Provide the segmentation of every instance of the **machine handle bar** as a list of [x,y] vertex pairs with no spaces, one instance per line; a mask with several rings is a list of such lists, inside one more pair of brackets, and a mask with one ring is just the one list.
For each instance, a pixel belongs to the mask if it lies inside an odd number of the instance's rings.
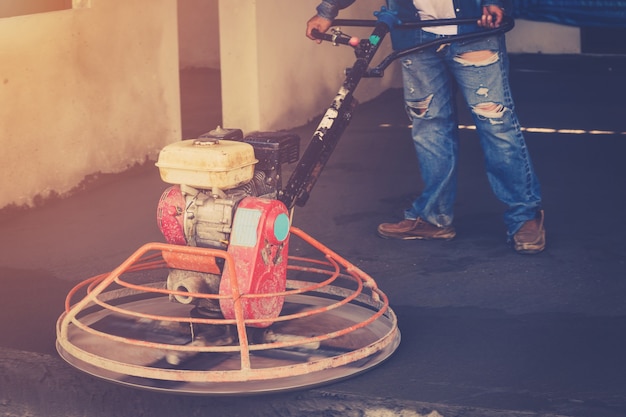
[[[455,41],[465,41],[508,32],[514,27],[514,19],[509,16],[504,16],[502,23],[497,28],[481,30],[464,34],[448,36],[420,44],[407,49],[399,50],[394,51],[381,60],[377,66],[368,69],[362,77],[383,77],[385,69],[394,61],[415,52],[428,48]],[[396,29],[405,30],[427,27],[474,24],[477,22],[477,18],[465,18],[461,19],[440,19],[409,22],[403,22],[393,27]],[[322,33],[315,29],[311,33],[317,39],[331,42],[335,45],[340,44],[357,48],[358,42],[355,38],[339,31],[332,33]],[[374,27],[378,21],[374,20],[344,19],[338,19],[333,21],[333,27],[345,26],[358,27]],[[345,73],[349,73],[350,69],[347,69]]]
[[[394,26],[394,29],[412,29],[426,27],[452,25],[475,24],[478,20],[478,18],[453,18],[451,19],[444,19],[422,20],[416,21],[400,22]],[[374,27],[378,21],[373,19],[337,19],[333,20],[333,26],[367,27]]]

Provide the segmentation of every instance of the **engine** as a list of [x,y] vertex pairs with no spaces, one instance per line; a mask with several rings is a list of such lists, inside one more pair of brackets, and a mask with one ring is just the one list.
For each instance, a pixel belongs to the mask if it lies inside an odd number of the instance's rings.
[[168,243],[204,247],[227,248],[235,210],[239,202],[247,196],[277,199],[282,186],[281,168],[283,164],[297,162],[299,155],[299,139],[297,135],[273,132],[255,133],[244,138],[241,129],[222,129],[218,128],[195,139],[183,141],[169,145],[161,151],[157,164],[164,182],[174,184],[164,192],[159,203],[157,214],[158,225]]
[[[173,185],[164,191],[158,204],[157,215],[158,226],[169,244],[206,247],[226,250],[234,258],[239,290],[243,293],[259,294],[285,291],[289,220],[287,209],[278,199],[282,185],[281,165],[298,161],[299,155],[299,136],[277,132],[259,132],[244,137],[242,130],[218,128],[195,139],[186,140],[168,145],[160,152],[157,164],[163,181]],[[172,258],[164,252],[164,257],[170,268],[167,284],[169,289],[190,293],[229,293],[232,287],[221,259],[188,259]],[[171,296],[172,301],[197,305],[203,312],[219,312],[228,318],[234,315],[232,302],[182,295]],[[271,318],[277,315],[282,305],[281,299],[250,298],[245,306],[248,318]],[[260,328],[272,323],[256,323]]]

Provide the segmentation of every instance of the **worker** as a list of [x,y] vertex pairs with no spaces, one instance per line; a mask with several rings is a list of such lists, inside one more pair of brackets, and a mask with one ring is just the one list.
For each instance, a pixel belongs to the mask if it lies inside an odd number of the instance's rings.
[[[384,223],[377,226],[380,237],[408,240],[419,239],[452,239],[457,234],[453,225],[453,208],[457,189],[458,129],[456,122],[454,93],[458,87],[472,114],[483,150],[488,179],[494,193],[507,207],[504,217],[508,241],[519,254],[535,254],[544,251],[546,242],[540,185],[535,173],[514,107],[508,80],[508,59],[503,33],[482,37],[469,42],[455,40],[412,53],[402,58],[402,70],[405,106],[412,124],[412,136],[424,185],[422,192],[404,212],[404,219],[397,223]],[[422,43],[482,28],[495,28],[501,25],[505,12],[502,0],[388,0],[389,9],[397,12],[400,19],[408,17],[421,20],[457,18],[476,18],[476,25],[451,25],[428,27],[417,29],[392,29],[391,35],[394,49],[402,49]],[[306,36],[314,40],[313,28],[323,33],[327,31],[340,10],[352,4],[356,0],[323,0],[317,8],[317,12],[307,23]]]

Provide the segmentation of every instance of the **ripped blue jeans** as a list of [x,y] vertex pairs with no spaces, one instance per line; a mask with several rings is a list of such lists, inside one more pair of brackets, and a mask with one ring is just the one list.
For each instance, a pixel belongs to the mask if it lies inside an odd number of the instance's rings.
[[[442,227],[451,225],[453,220],[453,207],[456,196],[457,176],[458,131],[454,96],[457,88],[463,96],[472,114],[483,150],[488,179],[494,193],[507,207],[504,218],[508,236],[514,235],[526,221],[534,218],[541,205],[541,192],[515,111],[508,80],[508,62],[504,36],[493,36],[465,43],[456,42],[416,52],[403,58],[402,65],[405,103],[407,112],[412,122],[412,135],[420,166],[424,187],[421,194],[405,212],[405,218],[413,219],[420,217],[431,223]],[[425,41],[437,38],[434,34],[422,32]]]

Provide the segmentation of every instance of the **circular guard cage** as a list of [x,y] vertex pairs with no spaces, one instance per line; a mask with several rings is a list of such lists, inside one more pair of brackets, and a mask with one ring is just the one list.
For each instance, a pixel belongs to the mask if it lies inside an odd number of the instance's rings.
[[[291,237],[298,237],[306,252],[314,253],[312,258],[289,256],[286,291],[280,293],[253,295],[239,294],[233,280],[232,295],[181,292],[167,289],[166,280],[168,268],[162,257],[163,252],[179,252],[223,259],[223,268],[234,268],[228,253],[220,250],[158,243],[146,244],[112,272],[94,277],[79,284],[67,296],[65,311],[57,321],[57,349],[64,360],[80,370],[106,380],[139,388],[168,392],[204,395],[236,395],[275,392],[315,386],[353,376],[381,363],[395,351],[401,340],[396,317],[389,306],[388,299],[372,278],[297,228],[291,227]],[[246,297],[277,297],[285,297],[281,313],[269,327],[259,326],[244,317],[242,302]],[[170,301],[176,296],[203,299],[205,305],[230,297],[235,309],[235,319],[226,319],[218,312]],[[73,304],[82,292],[84,297]]]

